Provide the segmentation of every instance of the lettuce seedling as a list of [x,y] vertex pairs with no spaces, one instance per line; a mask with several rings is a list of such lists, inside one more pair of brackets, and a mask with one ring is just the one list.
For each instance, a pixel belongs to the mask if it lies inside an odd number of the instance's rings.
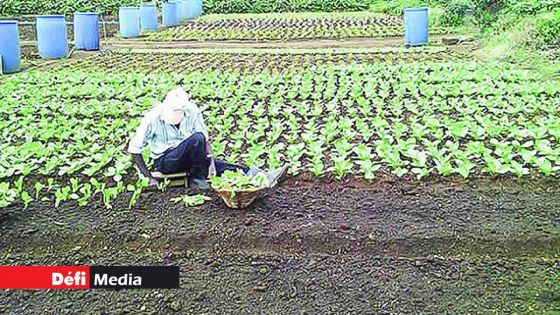
[[557,168],[558,167],[554,167],[550,160],[549,160],[545,157],[540,157],[536,159],[536,165],[538,169],[538,171],[547,176],[550,176]]
[[186,195],[181,197],[173,198],[171,200],[172,202],[177,203],[183,203],[186,207],[190,207],[202,205],[207,201],[210,201],[211,199],[210,197],[203,195],[200,194],[196,195]]
[[55,206],[57,209],[61,202],[66,201],[70,198],[71,192],[71,188],[68,186],[64,186],[66,187],[58,188],[55,192]]
[[80,183],[78,179],[76,178],[71,178],[70,181],[70,186],[73,193],[75,193],[79,190],[80,186]]
[[454,161],[457,166],[454,170],[457,173],[464,178],[468,178],[469,174],[470,174],[471,170],[475,168],[475,164],[470,161],[471,160],[465,159],[458,159]]
[[79,206],[86,206],[88,203],[89,198],[91,198],[93,192],[92,191],[92,185],[89,183],[85,183],[79,190],[79,192],[83,195],[77,199]]
[[35,190],[35,199],[38,199],[43,188],[45,188],[45,184],[44,186],[40,181],[37,181],[34,186]]
[[22,200],[24,204],[24,209],[27,209],[28,207],[28,206],[33,199],[27,191],[22,191],[20,195],[20,197]]
[[17,193],[16,190],[10,188],[10,183],[6,182],[1,182],[0,185],[0,208],[4,208],[10,205],[15,201],[17,197]]
[[356,162],[360,167],[360,172],[362,172],[364,176],[364,178],[370,180],[375,178],[375,173],[379,170],[381,166],[373,163],[371,160],[360,160]]
[[369,161],[372,157],[372,149],[365,144],[362,143],[357,146],[353,148],[353,152],[356,154],[358,159],[362,161]]
[[23,191],[24,176],[20,176],[14,183],[14,190],[15,190],[17,194],[21,194]]
[[135,185],[131,184],[128,185],[127,188],[128,191],[132,192],[132,194],[129,201],[129,209],[133,209],[132,208],[138,201],[141,195],[141,193],[144,188],[149,186],[149,179],[147,178],[139,178],[136,183]]
[[334,162],[334,171],[338,178],[342,178],[345,175],[351,173],[352,167],[353,167],[353,163],[346,158],[346,156],[333,156],[331,157]]

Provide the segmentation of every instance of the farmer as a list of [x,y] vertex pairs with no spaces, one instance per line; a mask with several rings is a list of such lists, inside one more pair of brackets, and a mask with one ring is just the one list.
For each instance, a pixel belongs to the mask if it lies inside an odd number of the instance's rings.
[[286,172],[287,166],[267,173],[255,167],[248,168],[244,166],[229,164],[223,161],[215,160],[210,157],[211,147],[206,126],[201,112],[197,106],[191,102],[188,94],[181,88],[175,88],[167,94],[164,101],[155,105],[150,111],[146,113],[129,144],[128,150],[133,156],[134,162],[144,176],[149,178],[151,186],[157,185],[157,180],[152,177],[142,156],[143,149],[147,144],[150,150],[150,156],[154,161],[154,168],[163,174],[169,174],[187,172],[189,179],[189,185],[203,189],[208,187],[206,180],[210,176],[220,176],[227,170],[235,171],[240,169],[248,175],[253,176],[259,173],[263,173],[267,175],[270,187],[275,186],[280,178]]

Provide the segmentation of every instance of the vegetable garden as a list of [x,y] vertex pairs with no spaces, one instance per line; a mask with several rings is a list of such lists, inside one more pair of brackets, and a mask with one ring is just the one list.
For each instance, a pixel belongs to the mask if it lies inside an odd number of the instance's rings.
[[[116,38],[105,51],[37,66],[22,73],[0,77],[0,265],[178,265],[181,269],[181,290],[163,290],[78,292],[0,291],[0,313],[69,313],[77,309],[87,313],[297,314],[434,313],[553,313],[559,310],[560,250],[560,82],[526,66],[474,56],[468,49],[452,46],[317,49],[312,47],[271,49],[261,48],[152,48],[147,42],[204,40],[297,41],[362,37],[366,40],[403,34],[401,18],[368,13],[211,15],[145,36],[146,48],[122,48]],[[183,86],[201,110],[209,130],[214,158],[273,170],[284,164],[289,165],[288,180],[244,210],[228,210],[215,192],[167,187],[151,188],[134,167],[126,148],[144,113],[176,86]],[[265,186],[265,178],[239,180],[239,174],[231,173],[211,183],[218,188]],[[452,29],[431,29],[431,34],[451,33]]]
[[[379,172],[400,177],[408,175],[419,179],[430,174],[468,176],[485,174],[521,176],[530,174],[557,175],[560,168],[558,145],[560,137],[559,113],[560,87],[557,83],[539,80],[539,75],[502,64],[487,64],[472,62],[424,62],[370,65],[324,66],[298,73],[281,75],[202,72],[163,75],[107,74],[61,72],[32,72],[4,80],[2,92],[3,139],[1,177],[14,180],[5,195],[23,194],[24,201],[41,194],[44,187],[55,192],[56,203],[76,198],[85,205],[90,197],[99,192],[109,207],[111,200],[127,190],[124,178],[132,171],[129,157],[124,151],[126,140],[135,129],[142,114],[175,85],[185,85],[202,108],[213,136],[213,154],[232,163],[240,160],[251,166],[274,168],[288,162],[292,174],[310,172],[319,178],[331,174],[339,178],[354,174],[373,180]],[[39,174],[46,177],[43,182],[37,181],[34,193],[26,192],[21,185],[24,177]],[[56,185],[53,174],[71,181]],[[139,182],[128,189],[135,191],[143,188]],[[117,186],[104,185],[107,179],[114,181]],[[16,200],[5,198],[4,203]]]
[[[148,40],[153,41],[215,40],[284,40],[324,38],[376,37],[380,38],[398,36],[403,32],[402,23],[398,18],[381,15],[360,13],[305,14],[273,15],[235,15],[231,17],[227,15],[210,15],[176,28],[171,28],[148,36]],[[445,34],[445,28],[434,28],[430,31],[434,34]]]

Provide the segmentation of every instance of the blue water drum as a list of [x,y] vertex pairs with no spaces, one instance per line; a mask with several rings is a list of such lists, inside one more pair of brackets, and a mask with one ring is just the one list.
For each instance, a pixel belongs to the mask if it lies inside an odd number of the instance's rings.
[[14,73],[19,71],[21,67],[21,50],[19,41],[18,22],[16,21],[0,21],[0,54],[2,58],[2,73]]
[[145,31],[158,31],[158,21],[157,10],[156,6],[157,5],[150,3],[140,5],[140,13],[141,29]]
[[100,45],[98,14],[94,12],[78,12],[74,14],[74,37],[75,45],[76,49],[81,50],[92,51],[99,50]]
[[40,56],[45,59],[59,59],[66,58],[68,53],[68,42],[66,21],[64,16],[60,15],[42,15],[36,18],[37,43]]
[[178,18],[179,22],[181,22],[189,18],[190,4],[188,1],[178,1],[176,2],[177,4]]
[[428,8],[408,8],[404,10],[404,19],[405,39],[406,45],[411,46],[417,46],[424,45],[428,44],[429,21],[428,12]]
[[170,27],[175,26],[179,24],[178,16],[177,3],[173,2],[166,2],[162,4],[163,26],[166,27]]
[[197,5],[197,1],[199,0],[183,0],[184,3],[186,3],[185,7],[184,5],[184,10],[182,13],[184,17],[184,19],[193,19],[196,15]]
[[193,12],[193,17],[196,17],[201,15],[202,11],[202,1],[200,0],[188,0],[191,4]]
[[140,34],[140,7],[119,7],[119,26],[120,36],[124,38],[129,38],[138,37]]

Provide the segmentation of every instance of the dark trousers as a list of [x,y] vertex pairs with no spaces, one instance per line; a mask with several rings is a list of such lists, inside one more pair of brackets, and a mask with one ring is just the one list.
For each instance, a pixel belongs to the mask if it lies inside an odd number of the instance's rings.
[[[207,157],[205,136],[201,133],[196,133],[186,139],[176,147],[165,152],[164,155],[155,160],[154,165],[155,169],[164,174],[169,174],[187,172],[191,178],[202,179],[208,178],[208,169],[210,165],[210,159]],[[243,166],[231,164],[218,160],[214,160],[217,174],[220,177],[226,170],[235,171],[240,169],[247,173],[249,168]]]

